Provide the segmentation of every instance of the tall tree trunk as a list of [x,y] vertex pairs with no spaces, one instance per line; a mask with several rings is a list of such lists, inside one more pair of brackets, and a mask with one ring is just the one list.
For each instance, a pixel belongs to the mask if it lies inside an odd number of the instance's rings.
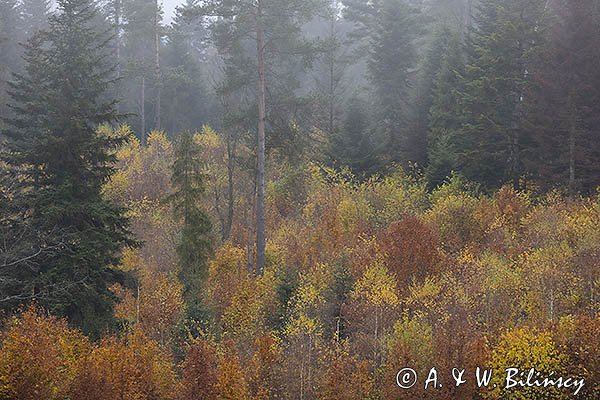
[[141,131],[141,135],[142,143],[146,144],[146,126],[145,121],[146,123],[145,110],[145,76],[142,76],[141,79],[140,109]]
[[335,84],[334,80],[335,70],[335,49],[333,43],[335,39],[335,16],[332,14],[330,22],[330,36],[331,44],[329,64],[329,112],[328,131],[330,138],[334,132],[334,127],[335,107],[334,103],[335,93]]
[[236,154],[236,143],[234,139],[232,139],[232,135],[228,135],[227,146],[227,151],[228,161],[227,165],[228,179],[228,206],[227,215],[222,235],[223,242],[229,239],[233,222],[234,212],[234,178]]
[[257,5],[256,27],[257,39],[258,78],[258,136],[257,159],[257,201],[256,220],[257,260],[256,271],[258,276],[262,276],[264,272],[266,240],[265,233],[265,142],[266,86],[265,55],[265,44],[264,31],[262,17],[262,1],[258,0]]
[[156,91],[155,104],[155,108],[154,129],[158,131],[161,129],[161,78],[160,55],[160,31],[159,8],[158,0],[155,0],[155,19],[154,23],[155,45],[155,83]]
[[576,174],[575,151],[577,128],[576,116],[577,112],[575,104],[573,98],[573,93],[571,92],[568,99],[569,107],[569,135],[568,139],[569,151],[569,173],[568,188],[570,197],[574,197],[576,194]]
[[250,198],[251,202],[250,207],[250,216],[248,220],[248,224],[247,247],[247,270],[250,277],[254,276],[253,248],[254,226],[255,211],[256,187],[256,183],[255,181],[252,190],[252,194]]
[[[115,27],[116,55],[116,77],[119,82],[117,85],[117,96],[119,100],[121,100],[121,83],[120,81],[122,77],[121,52],[121,0],[114,0],[114,21]],[[121,106],[120,101],[116,105],[116,110],[120,115]]]

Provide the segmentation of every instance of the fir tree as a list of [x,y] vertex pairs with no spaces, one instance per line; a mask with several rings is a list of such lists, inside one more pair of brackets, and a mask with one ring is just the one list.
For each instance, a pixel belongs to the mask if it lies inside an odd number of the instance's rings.
[[201,157],[201,148],[190,131],[186,131],[181,136],[177,145],[176,158],[173,168],[172,183],[176,191],[169,197],[174,209],[175,215],[183,224],[177,247],[177,252],[179,260],[179,276],[184,286],[184,298],[186,302],[188,317],[193,318],[201,317],[202,285],[207,276],[208,260],[211,250],[210,234],[211,230],[211,224],[207,215],[200,205],[205,189],[204,185],[203,164]]
[[14,189],[23,202],[23,218],[15,229],[33,233],[34,240],[25,247],[40,250],[33,266],[26,257],[17,263],[22,276],[17,277],[20,284],[13,288],[17,299],[25,286],[30,289],[30,297],[58,314],[65,315],[86,332],[98,336],[112,321],[113,293],[107,288],[120,277],[114,267],[119,261],[119,253],[123,246],[135,244],[130,238],[127,219],[122,208],[102,198],[101,187],[113,172],[114,148],[125,139],[97,134],[98,125],[115,121],[114,101],[105,100],[112,74],[105,50],[106,38],[94,29],[95,7],[91,0],[60,0],[57,14],[51,17],[48,30],[35,33],[25,47],[25,71],[17,76],[11,86],[13,117],[7,120],[8,151],[3,157],[13,175],[18,176],[19,187]]
[[[17,0],[0,0],[0,115],[7,115],[7,110],[6,103],[8,102],[7,85],[13,72],[17,72],[20,67],[21,50],[18,43],[21,37],[20,27],[21,17]],[[0,121],[0,127],[2,126]]]
[[416,68],[417,54],[413,42],[418,32],[416,12],[405,0],[384,0],[378,12],[376,19],[376,24],[371,41],[371,49],[368,63],[371,83],[373,84],[376,97],[378,123],[384,138],[385,153],[391,161],[401,162],[415,161],[420,163],[424,162],[425,143],[420,138],[413,135],[414,122],[412,118],[413,111],[411,107],[411,69]]

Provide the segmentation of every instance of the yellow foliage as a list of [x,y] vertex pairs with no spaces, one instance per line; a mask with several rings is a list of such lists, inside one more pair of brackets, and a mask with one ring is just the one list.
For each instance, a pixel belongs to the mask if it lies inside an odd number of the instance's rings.
[[499,342],[492,348],[489,367],[495,371],[490,384],[491,390],[483,393],[485,397],[491,399],[540,400],[544,399],[553,400],[568,398],[569,393],[554,387],[527,387],[516,389],[505,389],[506,368],[517,368],[526,373],[532,368],[539,372],[541,377],[548,377],[550,373],[554,372],[554,377],[559,377],[564,372],[568,358],[560,353],[551,336],[548,332],[525,327],[505,332],[501,337]]
[[395,277],[390,274],[382,259],[377,259],[374,263],[367,268],[363,275],[356,283],[353,291],[351,297],[355,299],[360,299],[370,304],[378,306],[394,306],[399,304],[399,298],[397,294],[397,283]]

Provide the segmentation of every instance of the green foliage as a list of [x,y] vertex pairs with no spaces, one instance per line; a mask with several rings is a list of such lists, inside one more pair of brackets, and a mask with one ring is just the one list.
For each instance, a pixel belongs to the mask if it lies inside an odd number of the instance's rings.
[[406,0],[386,0],[365,4],[361,2],[347,2],[349,17],[360,25],[360,34],[366,37],[370,45],[368,49],[368,64],[369,78],[374,90],[376,125],[378,131],[377,144],[378,151],[387,161],[408,163],[410,161],[424,164],[426,142],[422,136],[415,134],[414,123],[411,119],[412,113],[410,102],[410,73],[417,63],[417,54],[413,42],[419,32],[419,10]]
[[179,240],[177,246],[180,268],[180,278],[185,286],[184,293],[190,318],[197,318],[201,317],[202,284],[207,278],[208,265],[207,261],[211,251],[211,242],[210,238],[211,224],[200,202],[205,192],[202,151],[193,134],[188,131],[181,135],[175,154],[176,158],[173,167],[172,183],[175,191],[169,196],[169,200],[172,204],[175,214],[183,223]]
[[545,1],[537,0],[524,2],[515,0],[481,0],[475,28],[467,44],[468,59],[463,80],[464,87],[459,97],[461,106],[464,107],[464,122],[459,136],[453,141],[460,160],[459,168],[468,178],[482,183],[488,188],[497,188],[510,180],[516,188],[523,171],[521,151],[527,140],[523,124],[523,111],[522,100],[530,83],[527,71],[527,66],[533,54],[544,42],[544,9]]
[[[40,32],[28,41],[25,50],[25,71],[11,86],[12,106],[15,116],[7,120],[8,152],[3,156],[6,162],[19,179],[17,189],[28,213],[17,228],[45,234],[31,242],[29,252],[43,253],[32,266],[26,267],[28,253],[22,254],[18,265],[20,270],[14,278],[19,282],[7,296],[16,296],[15,301],[33,298],[59,314],[66,315],[86,332],[98,335],[107,327],[112,318],[113,297],[107,286],[119,278],[113,267],[118,263],[118,253],[123,246],[133,244],[128,229],[128,222],[121,207],[101,197],[101,187],[113,171],[113,149],[124,141],[125,137],[105,135],[97,131],[98,124],[115,122],[114,102],[106,99],[105,94],[110,85],[112,69],[106,62],[105,38],[94,30],[92,21],[96,14],[95,6],[88,0],[65,0],[59,2],[59,12],[51,18],[48,30]],[[32,297],[21,297],[23,288],[29,289]],[[53,251],[45,251],[49,245]]]
[[345,120],[340,131],[333,134],[328,152],[333,165],[337,167],[344,166],[348,166],[357,177],[367,177],[374,173],[378,168],[378,161],[376,157],[376,146],[373,142],[373,138],[369,131],[370,125],[368,119],[367,103],[357,98],[352,98],[348,103]]

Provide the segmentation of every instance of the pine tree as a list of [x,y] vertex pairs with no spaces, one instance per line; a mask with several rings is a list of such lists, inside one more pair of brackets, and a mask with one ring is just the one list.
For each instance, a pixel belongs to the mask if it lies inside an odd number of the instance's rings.
[[[274,2],[259,0],[252,2],[237,0],[210,0],[203,3],[202,12],[213,20],[211,27],[217,48],[225,55],[227,77],[225,88],[236,90],[239,99],[249,99],[247,93],[251,93],[253,110],[244,110],[246,126],[253,124],[256,128],[257,179],[256,236],[256,275],[263,275],[266,260],[265,203],[265,163],[267,132],[269,126],[271,146],[280,148],[291,159],[300,159],[304,136],[298,134],[297,119],[299,105],[296,94],[298,87],[297,75],[308,66],[314,55],[310,45],[302,36],[302,24],[314,14],[322,0],[285,0]],[[271,100],[267,102],[267,91]]]
[[145,141],[147,133],[152,127],[159,128],[160,119],[157,115],[160,111],[160,103],[159,99],[161,83],[160,57],[159,52],[161,32],[162,11],[160,5],[154,0],[131,0],[123,4],[123,20],[124,41],[123,52],[124,56],[123,74],[125,82],[126,104],[127,110],[135,114],[130,122],[135,131],[139,133],[140,138]]
[[464,107],[465,120],[460,137],[457,142],[460,160],[460,169],[470,179],[481,183],[488,188],[496,188],[507,182],[512,182],[516,187],[523,172],[521,152],[526,140],[523,127],[523,99],[529,83],[527,70],[531,60],[531,54],[543,45],[544,19],[544,0],[523,1],[517,0],[481,0],[474,28],[468,43],[468,61],[465,71],[464,91],[461,96],[461,102]]
[[91,334],[99,335],[112,320],[113,293],[107,288],[120,277],[114,267],[119,261],[119,252],[124,246],[136,244],[130,239],[127,219],[122,208],[102,198],[101,188],[112,173],[113,149],[124,141],[123,137],[107,137],[96,132],[98,125],[115,121],[114,102],[105,98],[113,74],[105,52],[106,39],[94,29],[95,7],[91,0],[59,0],[57,14],[51,17],[48,30],[37,33],[28,41],[25,50],[25,71],[11,84],[12,108],[15,116],[7,120],[8,152],[2,157],[14,175],[19,176],[18,197],[24,199],[24,217],[16,229],[31,232],[36,240],[26,246],[38,256],[32,265],[27,258],[17,262],[18,280],[20,284],[13,288],[17,299],[24,286],[30,288],[30,297],[59,314],[68,316],[72,322]]
[[207,215],[200,205],[205,189],[204,185],[203,164],[201,157],[201,148],[190,131],[186,131],[180,136],[176,154],[176,160],[173,167],[172,181],[175,191],[170,197],[176,217],[181,220],[183,224],[177,247],[177,252],[179,259],[179,277],[184,286],[184,298],[186,302],[188,317],[193,318],[201,317],[202,285],[207,276],[208,260],[211,250],[210,234],[211,230],[211,224]]

